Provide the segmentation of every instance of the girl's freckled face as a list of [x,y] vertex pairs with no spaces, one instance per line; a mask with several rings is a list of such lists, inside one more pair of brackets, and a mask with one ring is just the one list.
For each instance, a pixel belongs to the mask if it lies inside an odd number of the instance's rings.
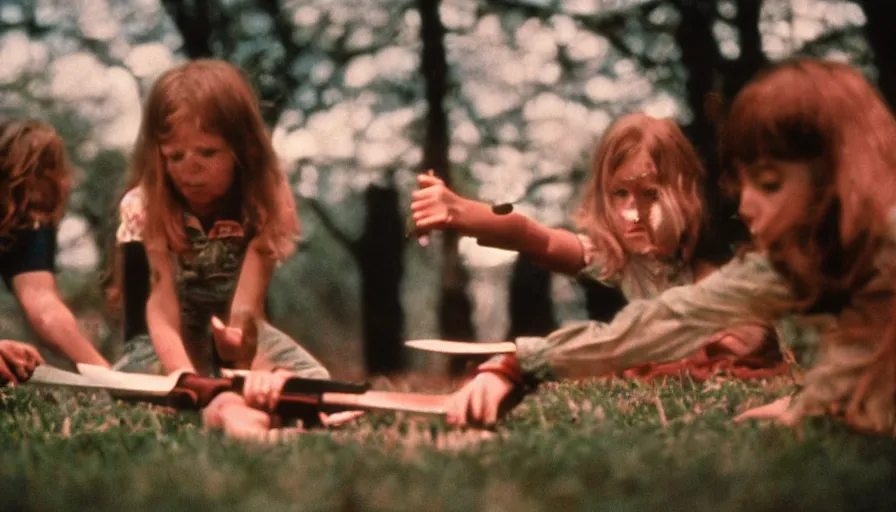
[[623,248],[628,252],[638,254],[656,250],[656,230],[661,223],[662,214],[659,202],[661,186],[658,181],[655,170],[646,170],[636,161],[636,165],[623,165],[613,176],[610,182],[611,207]]
[[738,170],[741,188],[739,214],[748,227],[755,242],[761,249],[766,249],[774,242],[800,226],[804,222],[812,200],[811,168],[808,164],[800,162],[764,161],[747,167],[741,166]]
[[176,123],[166,141],[161,146],[161,151],[166,170],[180,193],[194,212],[200,214],[208,214],[232,187],[235,177],[235,159],[225,140],[219,136],[201,130],[194,123]]

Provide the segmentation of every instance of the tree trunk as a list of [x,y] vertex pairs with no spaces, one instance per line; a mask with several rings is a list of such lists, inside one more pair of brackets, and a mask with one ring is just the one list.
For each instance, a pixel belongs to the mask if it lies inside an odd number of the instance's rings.
[[512,269],[509,293],[509,329],[506,338],[511,340],[521,336],[543,336],[558,328],[554,315],[553,304],[551,294],[551,273],[536,264],[524,254],[520,254],[517,258]]
[[400,296],[401,283],[403,274],[404,226],[399,209],[399,195],[394,186],[386,187],[372,186],[365,191],[366,220],[363,235],[353,246],[353,252],[359,266],[361,281],[361,315],[365,362],[369,374],[391,374],[404,368],[403,351],[404,316]]
[[[422,44],[421,72],[425,85],[425,94],[428,107],[425,138],[423,145],[423,171],[431,170],[450,187],[448,123],[444,103],[448,88],[448,73],[444,43],[445,31],[439,16],[439,0],[417,0],[421,21],[420,35]],[[458,248],[458,234],[452,231],[445,231],[442,238],[443,267],[440,297],[439,326],[442,338],[453,340],[473,340],[474,330],[471,318],[471,304],[467,293],[468,273],[461,263]],[[452,371],[459,371],[459,364],[452,364]]]
[[896,31],[894,31],[892,22],[896,17],[896,3],[891,1],[867,0],[858,1],[865,13],[867,20],[865,27],[866,36],[873,53],[873,61],[878,71],[878,88],[892,110],[896,108],[896,68],[893,64],[893,59],[896,55]]
[[585,293],[586,303],[586,308],[589,319],[602,322],[610,322],[617,313],[628,304],[628,301],[620,290],[591,280],[582,279],[578,282],[582,287]]
[[722,261],[730,255],[732,246],[749,239],[748,233],[743,223],[737,218],[737,198],[724,197],[720,188],[721,171],[717,157],[718,131],[725,107],[743,86],[766,62],[761,46],[761,37],[758,24],[761,3],[753,0],[738,0],[735,22],[739,36],[740,55],[733,61],[723,61],[712,28],[716,18],[715,0],[680,1],[682,20],[675,35],[682,54],[682,62],[688,73],[686,98],[694,114],[691,124],[685,127],[685,132],[703,158],[707,169],[707,179],[704,187],[707,204],[707,229],[701,240],[699,251],[701,256]]
[[194,0],[190,1],[174,0],[163,0],[162,3],[164,8],[176,25],[183,40],[185,52],[190,59],[213,57],[211,46],[213,27],[208,0]]

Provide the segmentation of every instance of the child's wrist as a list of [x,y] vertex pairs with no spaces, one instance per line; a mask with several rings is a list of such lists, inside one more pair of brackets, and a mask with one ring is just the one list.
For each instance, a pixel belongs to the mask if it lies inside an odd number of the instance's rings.
[[512,383],[515,387],[519,387],[523,386],[524,382],[522,370],[518,360],[513,354],[505,354],[490,359],[478,366],[475,372],[477,374],[488,373],[492,373],[503,377]]
[[446,224],[446,228],[456,230],[463,234],[468,233],[473,226],[470,226],[469,215],[471,209],[477,207],[477,202],[457,195],[455,195],[453,199],[448,205],[448,218]]

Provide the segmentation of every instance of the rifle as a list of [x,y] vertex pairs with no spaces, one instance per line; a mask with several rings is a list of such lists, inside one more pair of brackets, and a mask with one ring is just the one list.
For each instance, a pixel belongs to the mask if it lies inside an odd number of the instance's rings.
[[[164,376],[120,372],[93,365],[77,364],[79,373],[68,372],[48,365],[38,365],[27,384],[106,390],[114,397],[127,401],[137,401],[169,406],[177,409],[196,410],[204,408],[218,394],[228,391],[241,393],[245,380],[245,372],[231,371],[221,377],[203,377],[193,373],[177,372]],[[274,413],[285,419],[300,419],[308,426],[319,423],[318,412],[328,413],[352,410],[385,410],[437,415],[445,415],[448,395],[394,392],[371,390],[369,384],[293,377],[286,381]]]

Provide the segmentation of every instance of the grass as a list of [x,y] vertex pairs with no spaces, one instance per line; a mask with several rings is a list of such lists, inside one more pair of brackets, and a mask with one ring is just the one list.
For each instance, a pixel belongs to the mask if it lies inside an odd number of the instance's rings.
[[729,418],[742,409],[772,400],[788,390],[781,380],[748,383],[717,380],[702,384],[684,381],[649,384],[619,381],[550,385],[525,400],[495,432],[453,430],[431,418],[383,413],[371,414],[347,428],[304,435],[294,441],[268,446],[239,443],[202,430],[197,414],[173,414],[150,406],[117,403],[104,394],[18,388],[0,391],[0,507],[4,510],[458,510],[661,510],[665,511],[774,510],[895,510],[896,440],[853,434],[834,422],[814,421],[799,432],[767,425],[733,424]]

